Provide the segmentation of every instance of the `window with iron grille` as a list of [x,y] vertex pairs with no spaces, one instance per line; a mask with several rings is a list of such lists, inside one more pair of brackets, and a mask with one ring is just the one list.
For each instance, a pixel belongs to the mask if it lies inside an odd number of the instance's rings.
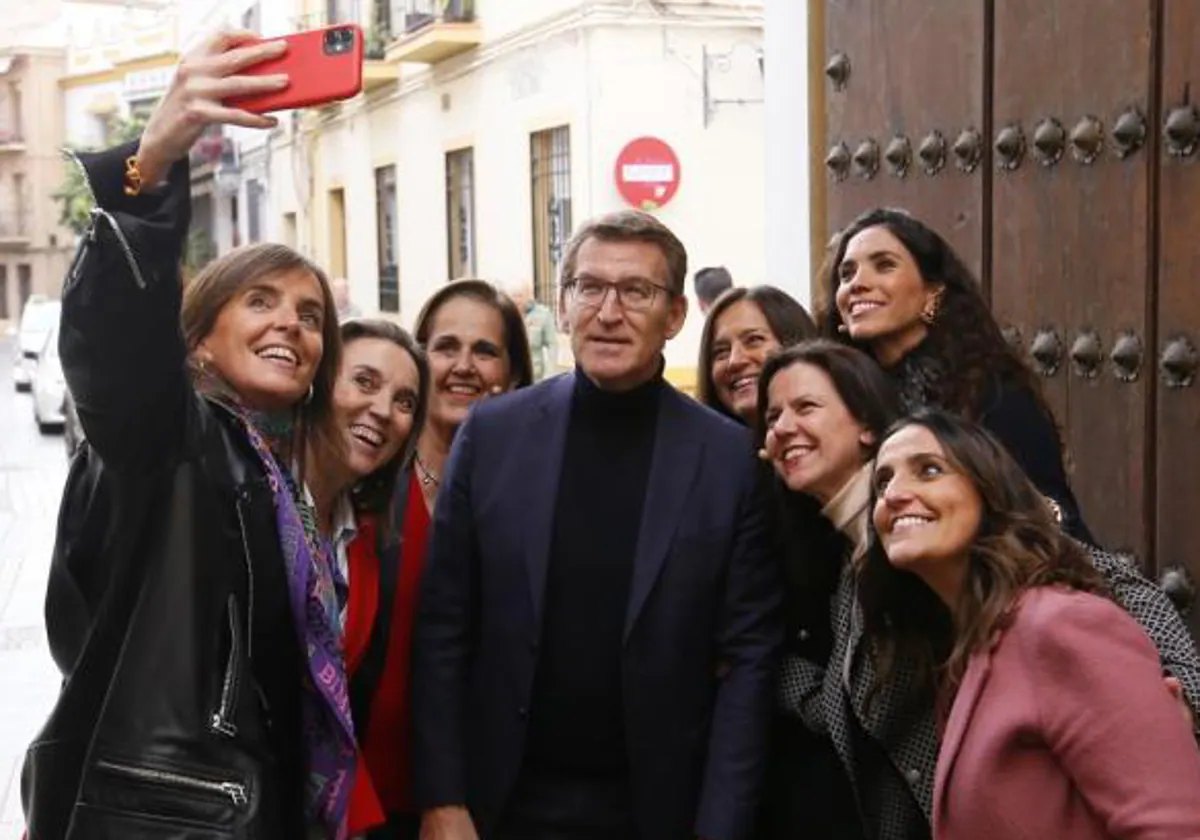
[[473,148],[467,148],[446,153],[447,230],[449,246],[448,267],[450,280],[474,276],[476,272],[475,219],[473,173]]
[[569,126],[561,126],[531,134],[530,143],[534,284],[535,295],[540,302],[550,306],[554,305],[558,272],[564,248],[572,230],[570,135]]
[[399,282],[396,214],[397,210],[396,172],[394,164],[375,169],[377,208],[377,224],[379,308],[380,312],[399,313]]

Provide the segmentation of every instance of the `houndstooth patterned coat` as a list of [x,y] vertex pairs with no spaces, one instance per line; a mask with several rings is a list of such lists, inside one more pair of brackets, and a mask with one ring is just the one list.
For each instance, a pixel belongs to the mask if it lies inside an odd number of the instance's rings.
[[[786,712],[801,717],[809,728],[830,738],[847,771],[861,806],[865,798],[877,803],[877,813],[866,820],[870,840],[913,840],[929,833],[939,734],[932,708],[905,715],[898,701],[910,690],[913,668],[898,660],[892,681],[880,689],[870,707],[866,701],[876,676],[873,661],[862,641],[862,619],[849,562],[845,564],[831,607],[834,645],[828,668],[821,668],[793,655],[784,658],[779,701]],[[1182,620],[1163,592],[1124,558],[1089,547],[1095,566],[1105,577],[1116,601],[1139,623],[1158,649],[1165,672],[1179,679],[1191,709],[1200,711],[1200,657]],[[864,798],[856,740],[870,737],[888,762],[880,777],[880,788]]]

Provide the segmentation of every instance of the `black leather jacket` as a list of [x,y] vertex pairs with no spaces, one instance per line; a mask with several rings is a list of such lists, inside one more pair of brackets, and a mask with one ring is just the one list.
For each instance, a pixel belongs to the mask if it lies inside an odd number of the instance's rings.
[[133,146],[89,156],[83,162],[100,207],[65,282],[60,342],[64,372],[88,440],[72,463],[62,502],[46,606],[49,646],[65,680],[56,707],[26,756],[22,790],[30,840],[137,838],[302,838],[304,769],[299,706],[302,661],[289,605],[272,497],[260,464],[233,416],[194,393],[187,375],[179,319],[181,288],[178,265],[188,224],[188,171],[185,163],[172,169],[168,188],[153,195],[126,197],[122,191],[123,163]]

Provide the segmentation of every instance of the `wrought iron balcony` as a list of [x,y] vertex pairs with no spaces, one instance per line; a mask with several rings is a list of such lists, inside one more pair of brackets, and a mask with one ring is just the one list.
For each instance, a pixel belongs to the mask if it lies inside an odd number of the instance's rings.
[[475,18],[474,0],[408,0],[403,12],[403,31],[387,49],[387,60],[433,64],[475,48],[481,43],[482,34]]

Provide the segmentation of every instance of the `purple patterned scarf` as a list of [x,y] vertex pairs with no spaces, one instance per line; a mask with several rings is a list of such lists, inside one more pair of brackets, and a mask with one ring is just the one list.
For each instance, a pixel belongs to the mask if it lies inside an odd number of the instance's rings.
[[263,463],[274,497],[277,520],[296,632],[305,651],[308,668],[303,681],[303,735],[308,759],[305,804],[309,825],[326,825],[330,837],[342,840],[346,835],[346,818],[358,759],[345,670],[339,606],[334,582],[336,564],[330,544],[319,537],[314,514],[290,475],[280,465],[267,442],[245,411],[240,411],[250,441]]

